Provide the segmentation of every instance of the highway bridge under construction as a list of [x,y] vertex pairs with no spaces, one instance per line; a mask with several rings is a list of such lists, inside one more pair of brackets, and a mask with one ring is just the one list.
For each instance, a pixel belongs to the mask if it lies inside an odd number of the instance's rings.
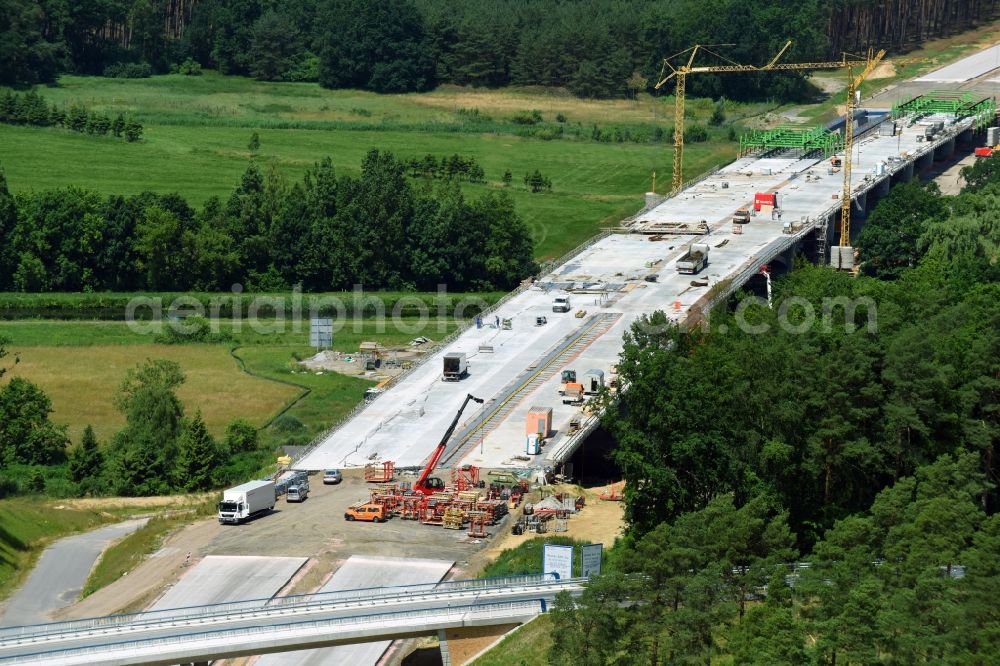
[[[843,154],[830,130],[784,128],[770,133],[757,133],[743,141],[745,156],[689,184],[669,199],[648,194],[646,209],[573,251],[538,281],[510,294],[473,325],[447,341],[425,361],[316,441],[293,465],[298,469],[350,468],[390,460],[398,467],[419,466],[428,459],[467,393],[486,398],[483,405],[467,411],[438,465],[444,467],[467,465],[489,468],[539,468],[567,462],[599,421],[596,415],[560,399],[561,371],[572,368],[580,375],[595,368],[612,378],[625,333],[639,317],[662,309],[674,322],[693,322],[752,280],[786,271],[797,252],[844,270],[853,268],[853,251],[840,237]],[[983,145],[996,114],[993,98],[966,92],[930,92],[899,103],[889,111],[858,111],[853,154],[852,197],[856,220],[895,184],[909,180],[955,154]],[[552,430],[539,454],[526,450],[526,419],[533,408],[552,409]],[[678,261],[693,243],[708,246],[708,265],[695,275],[678,272]],[[443,356],[463,353],[468,361],[468,376],[460,381],[441,382]],[[569,297],[568,312],[553,312],[553,299]],[[732,223],[739,210],[749,216],[746,224]],[[855,237],[862,224],[851,227]]]
[[[642,316],[660,310],[677,323],[695,323],[748,282],[785,271],[799,251],[817,261],[851,269],[853,257],[839,237],[843,175],[835,138],[821,131],[785,129],[749,136],[742,144],[749,154],[691,183],[670,198],[648,195],[645,209],[570,254],[532,284],[513,292],[473,325],[444,342],[434,354],[325,435],[293,465],[300,470],[359,467],[378,461],[394,461],[397,467],[418,466],[430,457],[469,394],[485,399],[465,412],[441,461],[449,467],[534,468],[568,461],[597,423],[597,415],[560,395],[562,370],[573,367],[582,379],[593,368],[611,379],[626,330]],[[523,623],[544,612],[558,593],[580,594],[586,579],[523,576],[481,581],[440,581],[450,562],[422,562],[424,584],[349,590],[332,578],[329,592],[217,604],[177,588],[163,600],[186,608],[155,607],[142,613],[0,629],[0,664],[153,664],[204,663],[212,659],[381,642],[458,630],[507,627]],[[997,114],[992,99],[969,93],[928,93],[903,101],[888,112],[860,114],[851,197],[856,211],[864,212],[895,183],[906,181],[961,152],[998,140],[985,137]],[[257,562],[243,564],[260,574],[258,581],[243,581],[260,595],[273,594],[302,566],[303,558],[273,558],[267,569]],[[208,595],[215,576],[246,577],[238,562],[220,558],[198,564],[205,576],[189,576],[189,585]],[[526,451],[526,422],[530,413],[552,409],[550,438],[540,453]],[[469,375],[455,381],[442,381],[443,357],[449,354],[465,354]],[[678,265],[691,264],[691,246],[706,248],[707,264],[681,273]],[[332,657],[335,663],[374,663],[381,651],[373,659]],[[386,585],[385,568],[376,562],[368,567]],[[569,307],[553,312],[555,299],[569,299]]]

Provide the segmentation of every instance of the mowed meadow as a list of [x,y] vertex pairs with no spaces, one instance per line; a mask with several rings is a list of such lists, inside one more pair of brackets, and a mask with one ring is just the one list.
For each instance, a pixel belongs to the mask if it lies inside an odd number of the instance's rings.
[[[315,353],[309,346],[307,323],[298,330],[263,321],[264,333],[243,322],[238,329],[223,319],[219,327],[226,340],[209,344],[158,344],[151,333],[138,332],[122,321],[66,321],[40,320],[0,321],[0,337],[10,340],[8,349],[19,361],[5,364],[9,368],[0,385],[19,375],[39,385],[52,400],[52,421],[67,426],[72,442],[77,442],[87,424],[92,425],[99,439],[105,441],[124,425],[124,417],[114,406],[114,399],[127,371],[148,359],[166,359],[178,362],[187,379],[177,392],[189,416],[200,410],[212,435],[221,438],[229,421],[243,417],[259,428],[270,424],[278,413],[294,417],[302,427],[292,435],[306,440],[325,430],[351,410],[374,383],[374,379],[328,372],[313,373],[297,363]],[[333,350],[354,354],[362,341],[376,341],[387,347],[403,346],[417,334],[436,340],[453,332],[463,322],[453,319],[423,322],[416,318],[400,319],[401,327],[372,318],[347,320],[334,336]],[[276,446],[283,444],[289,433],[273,428],[263,428],[261,441]]]
[[71,439],[76,442],[87,424],[92,425],[99,439],[105,441],[124,425],[124,416],[114,407],[116,393],[128,370],[148,359],[166,359],[177,362],[185,373],[186,381],[176,392],[190,415],[200,410],[210,431],[217,437],[223,435],[227,424],[235,418],[245,418],[260,427],[282,407],[303,392],[296,387],[253,376],[244,372],[225,346],[196,344],[174,345],[137,344],[125,346],[117,345],[16,347],[21,361],[10,369],[8,378],[21,376],[39,385],[53,401],[52,421],[68,426]]
[[[607,225],[611,225],[640,208],[655,171],[661,192],[670,179],[672,98],[601,101],[578,99],[561,92],[541,89],[469,90],[447,86],[430,93],[387,95],[348,90],[331,91],[309,83],[267,83],[209,73],[202,76],[166,75],[143,80],[64,76],[56,86],[38,90],[49,103],[65,108],[74,103],[114,116],[121,112],[139,119],[145,128],[143,141],[134,144],[57,129],[0,125],[0,161],[12,191],[79,186],[105,193],[177,192],[197,206],[212,196],[228,197],[251,158],[248,144],[253,131],[261,138],[256,161],[293,182],[322,157],[329,156],[340,171],[355,174],[365,153],[372,148],[388,150],[403,158],[457,154],[474,157],[485,170],[487,183],[462,185],[468,196],[476,197],[488,188],[504,188],[503,173],[510,169],[514,182],[507,188],[533,233],[538,258],[557,257]],[[714,130],[710,142],[687,145],[684,170],[689,178],[735,156],[735,145],[727,141],[723,130]],[[594,141],[593,127],[606,134],[618,132],[649,137],[660,127],[660,141]],[[528,193],[522,177],[537,169],[552,181],[552,192]],[[689,103],[693,123],[712,112],[707,99]],[[523,124],[534,110],[543,120]],[[752,107],[739,107],[746,115],[757,111]],[[549,137],[524,136],[537,131]]]

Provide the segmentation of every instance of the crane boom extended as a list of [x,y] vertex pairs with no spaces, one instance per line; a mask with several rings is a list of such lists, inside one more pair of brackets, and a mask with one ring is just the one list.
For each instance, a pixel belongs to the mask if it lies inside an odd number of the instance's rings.
[[446,447],[458,424],[462,414],[470,401],[480,404],[484,404],[484,399],[468,394],[454,418],[421,474],[413,486],[414,491],[428,495],[443,489],[444,485],[441,480],[430,476],[437,465]]

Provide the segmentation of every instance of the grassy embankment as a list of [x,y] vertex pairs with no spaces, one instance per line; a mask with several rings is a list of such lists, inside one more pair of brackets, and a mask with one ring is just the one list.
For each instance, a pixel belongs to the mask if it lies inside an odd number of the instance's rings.
[[86,510],[56,509],[51,505],[30,500],[6,500],[0,503],[0,599],[6,598],[19,585],[26,573],[31,569],[44,547],[57,538],[71,533],[86,531],[109,521],[100,511]]
[[[2,163],[13,191],[78,185],[105,193],[178,192],[197,206],[213,195],[228,197],[248,163],[250,133],[260,133],[259,163],[275,166],[288,180],[294,180],[319,159],[329,155],[340,172],[356,172],[365,153],[373,147],[392,151],[403,158],[457,153],[474,156],[486,170],[487,184],[462,186],[474,198],[490,188],[502,188],[502,174],[510,168],[514,179],[509,191],[534,234],[538,258],[558,256],[600,229],[637,210],[656,170],[658,183],[669,183],[672,98],[641,97],[639,101],[597,101],[576,99],[560,91],[529,89],[478,91],[447,87],[425,94],[379,95],[358,91],[329,91],[312,84],[266,83],[208,73],[200,78],[173,75],[134,80],[63,76],[56,87],[40,90],[50,103],[66,106],[77,101],[98,112],[134,114],[145,126],[144,141],[134,144],[61,130],[0,125]],[[734,157],[736,151],[724,128],[712,130],[712,141],[688,145],[685,167],[688,178]],[[658,126],[663,134],[660,142],[604,142],[591,139],[594,125],[613,136],[615,130],[651,137]],[[553,192],[530,194],[520,180],[536,168],[553,181]],[[690,100],[690,122],[704,122],[713,110],[710,100]],[[732,105],[730,119],[756,114],[768,105]],[[541,112],[542,122],[526,126],[512,121],[516,116],[529,116],[533,109]]]
[[215,513],[217,497],[213,496],[190,509],[164,513],[151,518],[147,524],[106,549],[92,570],[80,594],[81,599],[114,582],[123,575],[139,566],[149,554],[156,552],[168,536],[176,530],[189,524],[194,517],[205,517]]
[[160,498],[155,502],[108,502],[89,500],[49,501],[35,497],[0,500],[0,600],[7,598],[23,581],[45,547],[60,538],[148,512],[155,506],[157,510],[177,508],[183,511],[188,509],[188,502],[183,498]]
[[[552,622],[549,616],[543,615],[505,637],[497,646],[472,663],[476,666],[544,666],[548,663],[547,656],[551,643]],[[513,549],[504,550],[483,572],[480,577],[491,577],[529,573],[542,573],[542,550],[545,543],[580,546],[583,542],[564,537],[539,537],[524,543]],[[575,574],[579,569],[579,548],[577,548],[574,564]]]

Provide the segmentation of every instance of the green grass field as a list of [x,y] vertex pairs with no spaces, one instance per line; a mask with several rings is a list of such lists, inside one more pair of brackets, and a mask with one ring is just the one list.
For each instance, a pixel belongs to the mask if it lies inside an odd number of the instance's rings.
[[232,419],[243,417],[259,425],[299,393],[294,387],[250,376],[242,371],[225,346],[204,344],[174,345],[136,344],[132,345],[114,344],[82,347],[62,346],[11,347],[20,357],[20,362],[12,367],[5,377],[22,376],[39,385],[51,399],[53,406],[52,421],[69,426],[70,439],[76,442],[87,424],[92,425],[99,439],[106,440],[124,425],[124,418],[112,403],[127,370],[150,358],[172,360],[179,363],[187,379],[177,392],[189,416],[199,408],[211,432],[217,436],[223,434],[226,426]]
[[[134,80],[65,76],[56,87],[40,91],[50,103],[65,105],[80,101],[92,110],[133,113],[147,126],[144,141],[134,144],[57,129],[0,125],[1,162],[13,191],[78,185],[105,193],[178,192],[196,205],[213,195],[228,196],[249,162],[248,141],[253,130],[260,134],[259,163],[274,167],[292,181],[325,155],[343,172],[356,172],[365,153],[373,147],[389,150],[404,158],[457,153],[474,156],[486,170],[487,184],[463,186],[469,196],[477,197],[489,188],[500,188],[503,172],[510,168],[515,180],[509,190],[535,238],[538,258],[558,256],[594,233],[640,208],[654,170],[660,183],[669,183],[671,152],[669,140],[657,144],[611,143],[566,139],[546,140],[518,136],[510,116],[537,108],[554,128],[556,113],[566,116],[565,127],[582,127],[588,137],[590,126],[650,128],[671,123],[671,100],[645,97],[638,101],[586,101],[548,91],[514,90],[481,92],[449,88],[425,94],[379,95],[357,91],[327,91],[314,84],[261,83],[248,79],[209,74],[200,78],[173,75]],[[713,142],[688,145],[684,170],[691,177],[735,156],[736,148],[717,130]],[[553,181],[553,192],[530,194],[521,184],[522,175],[537,168]],[[469,119],[458,110],[474,108],[493,119],[486,123]],[[690,108],[695,120],[710,112],[712,107],[693,99]],[[734,107],[733,116],[757,112],[757,107]]]
[[[21,358],[6,377],[23,376],[37,383],[53,399],[53,421],[66,425],[75,443],[87,424],[92,424],[99,439],[107,439],[125,424],[121,415],[113,406],[113,398],[127,370],[148,358],[167,358],[179,362],[188,379],[178,392],[189,415],[200,408],[211,431],[217,437],[222,435],[228,422],[240,416],[261,427],[288,406],[287,413],[300,421],[305,429],[296,434],[299,438],[320,433],[355,407],[373,380],[331,373],[313,374],[296,365],[296,358],[307,358],[316,352],[308,346],[308,324],[302,330],[258,331],[244,323],[239,331],[234,331],[232,322],[221,322],[220,331],[231,334],[231,341],[214,344],[156,345],[151,335],[134,333],[125,322],[25,320],[0,323],[0,336],[11,339],[10,351]],[[347,320],[334,336],[334,350],[355,353],[362,341],[374,340],[388,347],[404,345],[418,334],[439,341],[461,325],[456,320],[428,321],[421,329],[419,320],[401,319],[404,329],[375,319]],[[265,428],[262,441],[269,447],[280,445],[287,435]]]

